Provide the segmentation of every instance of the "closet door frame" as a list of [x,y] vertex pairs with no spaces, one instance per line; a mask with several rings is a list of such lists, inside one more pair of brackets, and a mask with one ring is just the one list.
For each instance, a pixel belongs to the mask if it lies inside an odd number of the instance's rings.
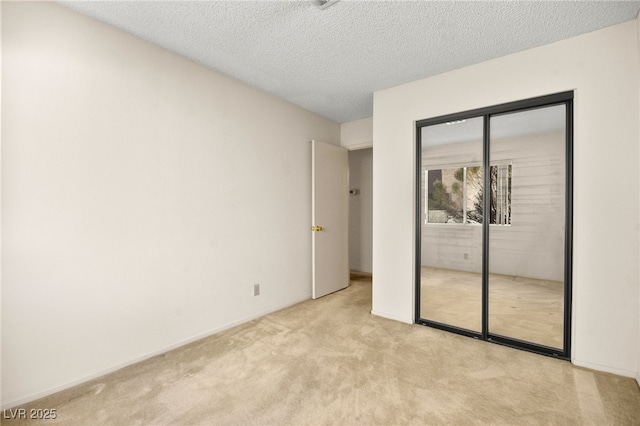
[[[507,346],[562,359],[569,360],[571,352],[572,272],[573,216],[573,91],[559,93],[452,114],[416,121],[415,125],[416,139],[415,149],[416,167],[414,188],[415,200],[415,256],[414,260],[415,272],[415,289],[414,300],[415,323]],[[489,325],[489,221],[487,217],[490,207],[490,197],[483,197],[482,250],[482,329],[480,333],[450,325],[421,318],[421,270],[422,232],[421,209],[423,187],[421,178],[422,168],[422,127],[478,117],[482,116],[484,124],[483,133],[483,170],[489,170],[490,160],[490,116],[524,111],[565,104],[565,212],[564,263],[563,348],[554,348],[490,333]],[[489,187],[490,173],[483,173],[485,189]]]

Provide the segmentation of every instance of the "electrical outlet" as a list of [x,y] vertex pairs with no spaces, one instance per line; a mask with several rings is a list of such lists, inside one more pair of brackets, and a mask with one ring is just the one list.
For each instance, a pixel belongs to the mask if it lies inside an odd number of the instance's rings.
[[260,294],[260,284],[256,283],[255,285],[254,283],[253,294],[255,296],[261,295]]

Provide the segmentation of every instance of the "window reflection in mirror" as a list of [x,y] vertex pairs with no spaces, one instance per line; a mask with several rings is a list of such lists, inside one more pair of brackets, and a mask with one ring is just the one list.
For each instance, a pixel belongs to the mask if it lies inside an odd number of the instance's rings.
[[[425,223],[432,224],[444,223],[483,224],[483,174],[481,165],[474,165],[455,168],[426,170],[425,180],[427,184],[425,197],[427,201]],[[491,166],[490,194],[491,198],[490,224],[511,225],[511,188],[512,164],[501,164]]]

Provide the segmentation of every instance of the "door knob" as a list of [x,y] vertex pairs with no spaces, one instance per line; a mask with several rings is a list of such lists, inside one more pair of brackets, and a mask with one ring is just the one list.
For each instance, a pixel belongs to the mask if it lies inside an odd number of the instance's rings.
[[311,229],[313,231],[319,232],[323,230],[323,227],[321,226],[312,226]]

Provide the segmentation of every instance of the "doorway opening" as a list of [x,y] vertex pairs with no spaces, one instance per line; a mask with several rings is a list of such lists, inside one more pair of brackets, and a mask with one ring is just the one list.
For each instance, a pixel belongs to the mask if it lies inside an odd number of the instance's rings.
[[349,265],[352,279],[370,279],[372,271],[373,188],[373,147],[349,151]]

